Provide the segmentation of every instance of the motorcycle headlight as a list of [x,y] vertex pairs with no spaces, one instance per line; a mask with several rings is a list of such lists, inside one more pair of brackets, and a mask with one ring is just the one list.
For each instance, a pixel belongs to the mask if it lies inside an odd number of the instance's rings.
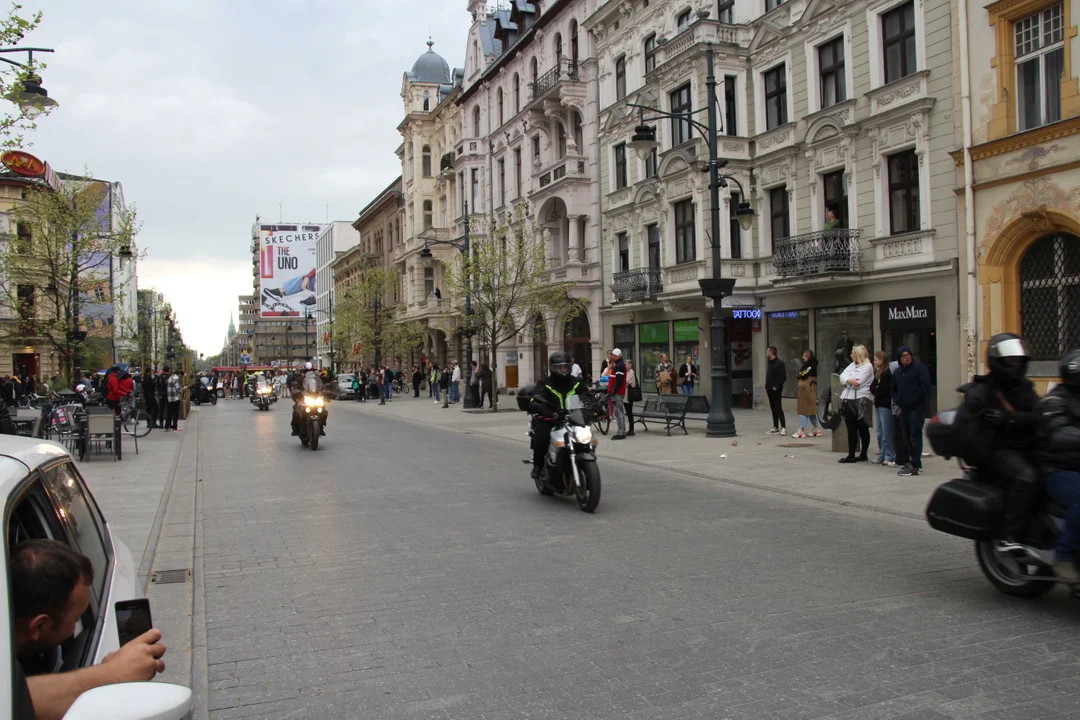
[[325,403],[325,401],[323,397],[319,396],[319,397],[314,398],[314,406],[317,407],[323,407]]
[[321,398],[317,398],[309,396],[304,396],[304,402],[305,406],[310,407],[317,407],[317,401],[321,402]]
[[593,437],[591,429],[587,427],[575,427],[573,430],[575,442],[582,444],[591,444]]

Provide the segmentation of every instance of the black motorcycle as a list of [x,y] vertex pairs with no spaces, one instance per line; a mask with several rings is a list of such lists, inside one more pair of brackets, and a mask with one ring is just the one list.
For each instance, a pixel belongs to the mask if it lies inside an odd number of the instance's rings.
[[[595,453],[596,442],[585,415],[585,408],[579,395],[571,395],[566,401],[565,409],[548,408],[543,411],[556,417],[556,423],[552,430],[543,470],[535,482],[538,493],[547,496],[555,494],[575,497],[581,511],[593,513],[599,504],[601,492],[601,479]],[[529,412],[534,409],[530,404],[532,394],[523,392],[518,395],[519,409]],[[536,441],[533,435],[531,418],[529,434]],[[525,464],[533,464],[528,459]]]
[[[1002,539],[1000,531],[1007,499],[1003,483],[987,470],[967,467],[961,462],[963,477],[952,480],[938,487],[931,497],[926,510],[927,519],[931,527],[945,533],[973,540],[976,558],[984,575],[999,591],[1012,596],[1031,598],[1041,596],[1060,582],[1052,571],[1053,550],[1063,532],[1066,510],[1045,498],[1026,526],[1020,538],[1015,542]],[[956,410],[939,413],[927,425],[926,434],[935,453],[946,458],[959,457],[960,451],[952,428],[956,420]]]
[[297,431],[303,446],[310,447],[313,451],[318,449],[320,437],[325,434],[325,422],[327,417],[326,398],[322,392],[304,390],[306,391],[294,393],[293,398],[297,406],[297,410],[300,414]]
[[272,385],[266,382],[257,385],[251,397],[251,402],[261,411],[269,411],[274,400],[274,393]]
[[217,405],[217,396],[216,392],[212,392],[208,386],[204,385],[200,382],[196,382],[191,387],[191,396],[192,402],[196,405],[206,404]]

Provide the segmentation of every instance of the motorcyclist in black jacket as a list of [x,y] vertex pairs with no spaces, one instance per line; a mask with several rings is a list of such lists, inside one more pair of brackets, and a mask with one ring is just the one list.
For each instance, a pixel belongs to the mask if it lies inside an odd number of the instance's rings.
[[1080,572],[1076,564],[1077,549],[1080,545],[1080,350],[1072,350],[1062,358],[1059,368],[1061,383],[1052,389],[1038,404],[1037,461],[1045,476],[1045,490],[1056,503],[1067,509],[1064,530],[1054,551],[1053,570],[1062,581],[1075,585],[1080,583]]
[[550,375],[537,385],[530,404],[531,411],[534,415],[532,430],[533,465],[532,476],[534,480],[540,477],[544,464],[544,458],[549,445],[551,432],[557,419],[557,411],[565,408],[566,400],[583,388],[579,380],[570,375],[573,363],[571,356],[564,351],[557,351],[550,356],[549,361]]
[[1038,396],[1032,383],[1024,376],[1031,356],[1027,342],[1013,333],[1000,333],[989,340],[987,351],[988,375],[975,376],[970,383],[960,388],[964,399],[958,410],[956,426],[963,433],[964,459],[969,465],[983,469],[1007,488],[1007,499],[1002,531],[1003,538],[1018,540],[1032,512],[1039,489],[1040,475],[1034,461]]

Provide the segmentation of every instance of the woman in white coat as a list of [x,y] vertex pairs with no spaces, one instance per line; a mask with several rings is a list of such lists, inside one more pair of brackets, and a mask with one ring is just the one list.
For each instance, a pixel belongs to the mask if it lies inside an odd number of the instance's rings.
[[[854,345],[851,354],[852,363],[841,373],[840,380],[842,385],[840,413],[844,419],[847,430],[849,454],[840,460],[841,463],[853,463],[867,460],[870,441],[870,428],[873,423],[873,396],[871,392],[871,385],[874,375],[873,365],[870,361],[866,347],[862,345]],[[856,449],[861,443],[861,452],[856,457]]]

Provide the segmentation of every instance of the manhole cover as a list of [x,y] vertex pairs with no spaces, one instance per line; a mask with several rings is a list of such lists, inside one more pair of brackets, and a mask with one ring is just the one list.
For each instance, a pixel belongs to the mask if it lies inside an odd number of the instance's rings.
[[815,447],[815,443],[780,443],[777,447],[788,448],[808,448]]
[[153,584],[168,584],[183,583],[187,582],[190,577],[190,569],[176,569],[172,570],[157,571],[153,573],[152,580]]

